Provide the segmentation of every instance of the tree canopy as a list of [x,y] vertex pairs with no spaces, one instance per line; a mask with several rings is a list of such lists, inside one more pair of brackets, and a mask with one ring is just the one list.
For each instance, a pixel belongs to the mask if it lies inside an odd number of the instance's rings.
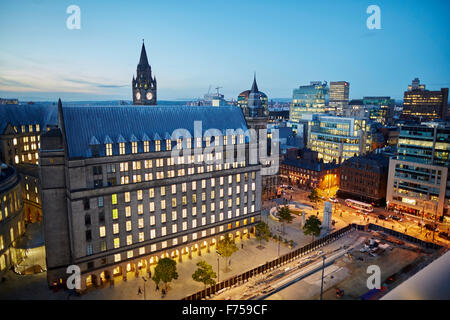
[[317,189],[313,189],[308,197],[312,202],[318,202],[320,199],[320,197]]
[[173,260],[169,258],[164,258],[159,260],[154,273],[152,280],[158,285],[161,280],[165,285],[166,291],[167,289],[167,284],[173,280],[179,279],[178,278],[178,274],[176,270],[176,261]]
[[282,224],[283,230],[283,234],[284,232],[285,224],[288,223],[288,224],[291,223],[294,218],[294,216],[292,215],[288,206],[284,206],[280,208],[279,207],[278,214],[279,220]]
[[270,230],[268,225],[264,222],[261,222],[257,224],[255,228],[255,236],[258,241],[259,239],[260,244],[259,247],[262,248],[262,241],[268,241],[270,233]]
[[303,230],[305,235],[312,235],[314,241],[314,236],[319,236],[320,234],[321,228],[320,230],[321,222],[319,218],[318,218],[314,215],[311,216],[306,219],[305,224],[303,227]]
[[228,270],[228,260],[238,249],[234,242],[229,236],[225,236],[224,238],[219,241],[218,241],[216,250],[218,254],[226,258],[226,270]]
[[199,262],[198,261],[197,265],[199,268],[192,275],[193,280],[200,282],[204,284],[206,289],[207,284],[208,285],[212,285],[211,286],[216,284],[216,281],[213,279],[218,277],[217,276],[216,274],[213,270],[212,266],[207,263],[207,262],[203,260]]

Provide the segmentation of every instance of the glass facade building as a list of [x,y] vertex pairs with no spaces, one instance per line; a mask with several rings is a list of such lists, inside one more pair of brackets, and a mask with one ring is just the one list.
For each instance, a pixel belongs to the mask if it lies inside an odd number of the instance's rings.
[[444,220],[449,216],[450,194],[450,183],[448,174],[450,145],[450,124],[424,123],[420,125],[404,125],[400,131],[397,156],[391,159],[390,163],[387,198],[390,207],[408,213],[416,215],[422,215],[431,219],[438,218]]
[[324,113],[326,111],[325,108],[329,93],[329,89],[327,83],[317,82],[311,82],[310,85],[301,86],[297,89],[293,89],[293,97],[290,110],[290,120],[296,122],[302,120],[304,114]]
[[324,163],[335,162],[339,164],[351,157],[366,154],[367,131],[371,128],[366,119],[345,118],[341,117],[320,115],[313,115],[312,119],[309,123],[309,128],[308,147],[312,150],[318,152],[319,159],[323,159]]
[[349,98],[349,90],[350,86],[349,82],[343,81],[339,81],[337,82],[330,82],[329,101],[329,107],[330,111],[336,112],[337,115],[343,115],[344,111],[348,108]]

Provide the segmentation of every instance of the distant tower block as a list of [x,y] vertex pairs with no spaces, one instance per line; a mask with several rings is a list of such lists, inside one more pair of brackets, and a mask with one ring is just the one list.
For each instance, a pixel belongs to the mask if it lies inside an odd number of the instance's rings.
[[332,214],[332,206],[331,202],[325,202],[324,208],[323,221],[322,226],[324,229],[331,230]]

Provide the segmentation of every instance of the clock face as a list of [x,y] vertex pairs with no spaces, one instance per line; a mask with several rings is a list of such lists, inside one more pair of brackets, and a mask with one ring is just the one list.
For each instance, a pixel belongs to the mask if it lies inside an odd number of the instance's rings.
[[136,95],[136,99],[139,100],[140,100],[141,96],[140,92],[137,92]]
[[147,100],[151,100],[153,98],[153,94],[151,92],[147,92],[146,96]]

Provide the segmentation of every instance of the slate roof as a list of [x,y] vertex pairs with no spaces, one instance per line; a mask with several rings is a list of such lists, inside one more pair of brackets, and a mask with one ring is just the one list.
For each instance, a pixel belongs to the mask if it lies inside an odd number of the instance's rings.
[[[113,143],[113,155],[117,154],[115,150],[119,142],[127,141],[126,151],[127,155],[132,141],[145,137],[154,140],[169,137],[175,129],[186,129],[194,138],[194,121],[202,121],[202,135],[206,130],[214,128],[223,132],[227,129],[241,129],[246,133],[247,127],[242,111],[239,107],[222,107],[200,106],[193,107],[176,105],[172,106],[93,106],[89,107],[81,106],[63,106],[62,107],[69,158],[84,158],[92,156],[92,141],[97,141],[105,143]],[[105,148],[99,147],[99,156],[105,156]],[[143,153],[143,143],[138,141],[138,151]]]
[[18,132],[21,133],[21,125],[27,125],[26,130],[28,133],[28,124],[39,124],[41,132],[45,131],[45,126],[49,125],[56,126],[58,123],[58,118],[57,105],[47,104],[36,104],[32,105],[0,105],[0,134],[3,134],[8,124],[12,126],[17,126]]

